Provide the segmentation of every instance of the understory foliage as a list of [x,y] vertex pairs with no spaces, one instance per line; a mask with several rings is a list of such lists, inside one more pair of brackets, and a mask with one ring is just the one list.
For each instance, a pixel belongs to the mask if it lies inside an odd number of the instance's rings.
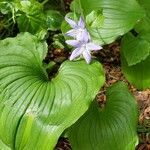
[[[105,82],[105,71],[100,61],[92,56],[91,50],[100,50],[103,46],[111,43],[120,38],[121,40],[121,60],[122,70],[127,80],[139,89],[143,89],[150,88],[150,70],[148,69],[150,64],[150,17],[149,13],[150,7],[150,0],[144,0],[73,0],[70,7],[70,12],[66,13],[63,0],[54,0],[50,1],[46,0],[23,0],[19,1],[15,0],[2,0],[0,3],[0,31],[1,35],[0,48],[0,149],[5,150],[53,150],[55,147],[60,136],[64,135],[69,139],[72,149],[77,150],[134,150],[138,142],[137,130],[138,112],[137,104],[135,99],[129,91],[127,86],[124,82],[119,82],[109,87],[106,93],[107,100],[104,108],[99,107],[95,98],[101,88]],[[51,49],[48,42],[51,34],[56,32],[61,34],[54,43],[59,47],[70,50],[74,47],[70,59],[61,63],[57,73],[52,72],[56,63],[52,60],[46,64],[44,60]],[[66,44],[62,39],[62,37],[66,39]],[[56,39],[55,35],[52,39]]]

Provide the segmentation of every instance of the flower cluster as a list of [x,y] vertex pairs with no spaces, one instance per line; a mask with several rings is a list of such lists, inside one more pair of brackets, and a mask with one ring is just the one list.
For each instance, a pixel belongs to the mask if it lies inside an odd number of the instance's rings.
[[69,18],[65,17],[65,20],[68,22],[72,29],[67,32],[66,35],[75,38],[72,40],[67,40],[66,43],[74,47],[75,48],[70,57],[70,60],[72,60],[82,55],[88,64],[91,62],[91,51],[96,51],[102,49],[102,47],[92,42],[91,41],[90,35],[89,34],[85,26],[85,24],[81,16],[78,22],[76,22],[73,20]]

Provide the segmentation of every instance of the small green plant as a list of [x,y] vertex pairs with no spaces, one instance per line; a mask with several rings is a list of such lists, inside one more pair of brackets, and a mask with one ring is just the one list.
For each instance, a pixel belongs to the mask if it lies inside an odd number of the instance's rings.
[[4,0],[0,2],[1,13],[5,16],[3,17],[8,19],[7,20],[8,23],[4,23],[4,27],[6,26],[10,27],[11,24],[13,24],[17,23],[17,25],[19,29],[20,32],[29,32],[33,34],[46,34],[48,30],[54,31],[60,29],[61,23],[63,19],[63,13],[57,10],[55,10],[55,8],[51,9],[53,8],[50,9],[51,4],[52,6],[52,2],[48,4],[49,6],[50,4],[49,9],[44,6],[49,2],[47,1],[41,2],[41,3],[35,0],[23,0],[19,1],[15,0],[10,1],[8,0]]

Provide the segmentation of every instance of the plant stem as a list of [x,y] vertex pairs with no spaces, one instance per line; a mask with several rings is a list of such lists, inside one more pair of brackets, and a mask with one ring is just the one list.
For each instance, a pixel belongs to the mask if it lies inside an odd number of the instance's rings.
[[44,0],[42,3],[42,5],[46,4],[49,0]]

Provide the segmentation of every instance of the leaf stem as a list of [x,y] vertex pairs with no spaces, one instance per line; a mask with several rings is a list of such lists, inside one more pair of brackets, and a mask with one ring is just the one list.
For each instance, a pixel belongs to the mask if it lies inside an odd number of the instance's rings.
[[49,0],[44,0],[42,3],[42,5],[46,4]]
[[85,18],[81,4],[81,0],[79,0],[79,2],[81,14],[85,22],[86,22]]

